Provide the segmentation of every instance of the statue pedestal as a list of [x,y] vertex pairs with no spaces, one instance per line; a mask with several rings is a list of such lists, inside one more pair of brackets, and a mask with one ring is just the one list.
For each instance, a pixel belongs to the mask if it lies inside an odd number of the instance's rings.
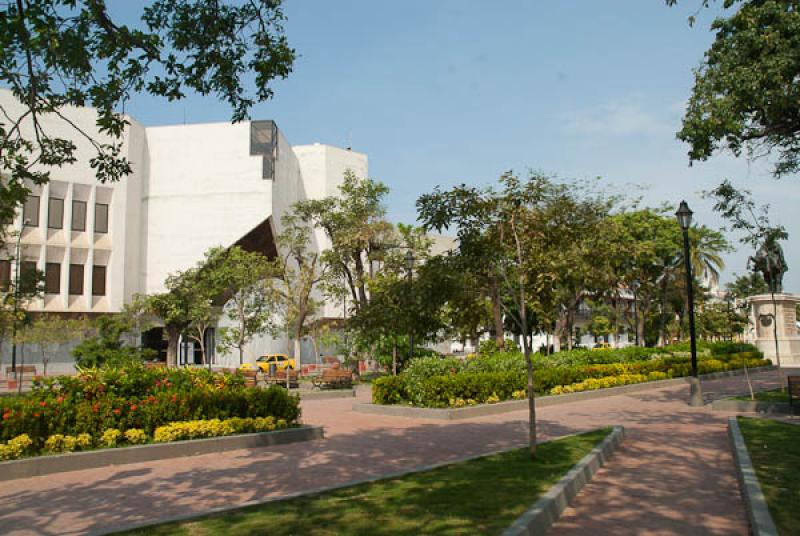
[[754,344],[764,353],[764,357],[772,360],[773,364],[778,364],[776,357],[775,332],[775,324],[777,324],[777,335],[780,363],[781,367],[800,367],[800,335],[797,328],[796,306],[800,301],[800,296],[782,293],[774,295],[774,305],[771,293],[752,296],[747,299],[750,305],[751,325],[755,327],[753,332]]

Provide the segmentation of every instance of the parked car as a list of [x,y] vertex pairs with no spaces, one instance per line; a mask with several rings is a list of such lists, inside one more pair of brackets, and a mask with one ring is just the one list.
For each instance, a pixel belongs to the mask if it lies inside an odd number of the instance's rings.
[[287,369],[294,370],[296,369],[295,359],[289,357],[284,354],[261,355],[256,361],[255,366],[249,363],[245,363],[239,367],[242,370],[252,370],[256,368],[268,375],[272,366],[275,370],[283,370]]
[[603,341],[597,343],[593,346],[592,350],[597,350],[610,349],[611,345],[607,342]]

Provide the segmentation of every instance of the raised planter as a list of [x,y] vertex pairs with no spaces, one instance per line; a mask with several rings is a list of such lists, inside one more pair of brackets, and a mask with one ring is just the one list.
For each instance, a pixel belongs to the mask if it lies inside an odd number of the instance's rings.
[[748,452],[746,445],[737,421],[736,417],[729,417],[728,422],[729,435],[732,445],[735,464],[741,490],[744,500],[748,517],[751,527],[751,533],[755,536],[777,536],[778,532],[771,516]]
[[712,410],[742,413],[782,414],[791,414],[793,410],[789,403],[785,403],[732,399],[728,398],[713,401],[711,405]]
[[323,428],[316,426],[300,426],[283,430],[210,438],[95,450],[55,455],[46,455],[4,462],[0,462],[0,481],[41,476],[49,474],[102,467],[112,465],[119,465],[214,453],[241,449],[280,445],[323,438]]
[[[495,404],[481,404],[473,406],[458,408],[426,408],[398,405],[382,405],[370,403],[357,403],[353,405],[353,410],[358,412],[391,416],[441,420],[457,420],[499,414],[527,409],[529,402],[525,399],[500,402]],[[590,400],[655,389],[689,382],[689,376],[670,379],[653,381],[608,388],[557,395],[540,396],[535,399],[537,408],[574,402]],[[701,375],[700,380],[710,380],[734,376],[743,375],[743,369]],[[750,374],[774,370],[774,365],[749,369]]]
[[544,535],[551,526],[559,517],[584,486],[615,452],[624,439],[624,428],[620,426],[615,426],[612,432],[601,444],[596,447],[577,464],[530,508],[507,529],[503,532],[503,536],[534,535]]
[[332,389],[328,390],[301,391],[298,393],[301,400],[319,400],[345,398],[352,398],[356,396],[356,393],[354,389]]

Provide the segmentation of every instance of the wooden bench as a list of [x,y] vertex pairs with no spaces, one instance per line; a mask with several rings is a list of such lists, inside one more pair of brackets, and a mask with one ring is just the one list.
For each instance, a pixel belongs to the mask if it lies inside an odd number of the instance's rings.
[[[274,375],[265,375],[265,382],[274,385],[286,386],[287,381],[286,372],[285,370],[277,370]],[[297,370],[289,370],[289,388],[298,388],[299,386]]]
[[[16,373],[19,374],[27,375],[29,374],[36,375],[36,366],[32,365],[18,365],[16,368]],[[5,372],[7,377],[13,374],[13,368],[10,366],[6,366]]]
[[800,402],[800,376],[795,375],[791,376],[787,376],[789,398],[790,406],[795,409],[795,402]]
[[312,379],[312,386],[321,389],[342,389],[352,387],[352,373],[349,371],[336,368],[331,368],[327,369],[324,369],[321,375],[317,376]]

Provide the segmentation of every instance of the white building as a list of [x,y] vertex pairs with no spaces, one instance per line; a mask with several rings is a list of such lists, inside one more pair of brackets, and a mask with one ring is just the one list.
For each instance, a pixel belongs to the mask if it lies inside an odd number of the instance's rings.
[[[367,177],[367,155],[322,144],[291,146],[272,121],[144,127],[128,116],[130,124],[125,133],[123,154],[131,163],[134,172],[115,184],[99,184],[88,162],[96,152],[90,142],[59,117],[45,116],[39,120],[48,134],[73,140],[77,147],[77,162],[51,170],[51,181],[43,186],[29,185],[31,196],[10,227],[20,232],[22,271],[34,266],[46,274],[45,294],[27,307],[32,312],[94,314],[118,312],[134,294],[162,292],[167,275],[194,266],[210,247],[238,245],[270,255],[275,253],[274,237],[280,232],[280,218],[295,201],[334,194],[347,168],[358,176]],[[96,127],[93,108],[69,108],[62,113],[97,141],[105,140]],[[252,359],[263,353],[285,351],[288,342],[266,338],[252,342],[245,355]],[[0,90],[0,104],[13,117],[24,111],[8,90]],[[0,276],[13,277],[14,267],[6,259],[0,266]],[[317,232],[314,246],[324,250],[327,238]],[[193,361],[192,349],[182,346],[183,360]],[[324,315],[338,315],[336,307],[328,306]]]

